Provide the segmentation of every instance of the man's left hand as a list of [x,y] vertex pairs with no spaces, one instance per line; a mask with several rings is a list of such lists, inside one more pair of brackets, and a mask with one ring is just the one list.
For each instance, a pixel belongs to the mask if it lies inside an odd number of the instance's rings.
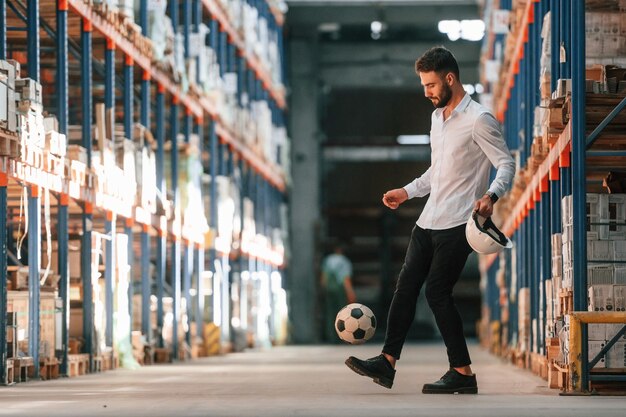
[[482,198],[476,201],[474,209],[480,215],[484,217],[490,217],[493,212],[493,203],[491,199],[488,195],[484,195]]

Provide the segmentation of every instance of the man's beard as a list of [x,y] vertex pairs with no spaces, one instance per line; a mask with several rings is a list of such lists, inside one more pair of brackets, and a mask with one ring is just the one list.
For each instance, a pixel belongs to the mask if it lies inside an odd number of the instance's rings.
[[452,92],[450,87],[446,84],[444,84],[444,87],[442,91],[441,96],[436,105],[433,101],[433,105],[437,108],[442,108],[446,107],[450,100],[452,96]]

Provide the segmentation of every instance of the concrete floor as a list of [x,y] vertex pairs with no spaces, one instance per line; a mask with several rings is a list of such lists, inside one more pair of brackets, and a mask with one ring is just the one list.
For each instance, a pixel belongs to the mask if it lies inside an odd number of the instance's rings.
[[390,391],[352,372],[342,363],[348,355],[370,357],[379,353],[380,345],[355,346],[291,346],[204,359],[186,363],[145,367],[137,371],[120,370],[68,379],[31,382],[10,387],[0,387],[0,416],[193,416],[273,417],[294,416],[328,417],[339,416],[377,417],[406,416],[475,416],[598,417],[626,415],[626,397],[561,397],[556,390],[549,390],[544,381],[530,373],[505,364],[476,346],[470,347],[479,384],[479,395],[425,395],[420,392],[422,384],[439,378],[446,370],[445,348],[441,344],[408,345],[399,364],[394,388]]

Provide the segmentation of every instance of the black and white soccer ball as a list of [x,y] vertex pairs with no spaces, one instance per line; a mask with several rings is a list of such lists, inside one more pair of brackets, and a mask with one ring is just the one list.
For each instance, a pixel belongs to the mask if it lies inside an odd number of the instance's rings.
[[371,339],[375,332],[377,323],[376,318],[371,309],[364,305],[357,303],[352,303],[342,308],[338,313],[335,320],[335,329],[340,339],[351,344],[362,344]]

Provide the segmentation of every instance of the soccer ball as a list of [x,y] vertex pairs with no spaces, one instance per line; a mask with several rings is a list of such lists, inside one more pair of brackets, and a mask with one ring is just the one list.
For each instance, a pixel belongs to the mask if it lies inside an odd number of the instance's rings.
[[357,303],[352,303],[342,308],[338,313],[335,320],[335,329],[340,339],[351,344],[362,344],[369,340],[374,335],[376,328],[376,318],[371,309],[364,305]]

